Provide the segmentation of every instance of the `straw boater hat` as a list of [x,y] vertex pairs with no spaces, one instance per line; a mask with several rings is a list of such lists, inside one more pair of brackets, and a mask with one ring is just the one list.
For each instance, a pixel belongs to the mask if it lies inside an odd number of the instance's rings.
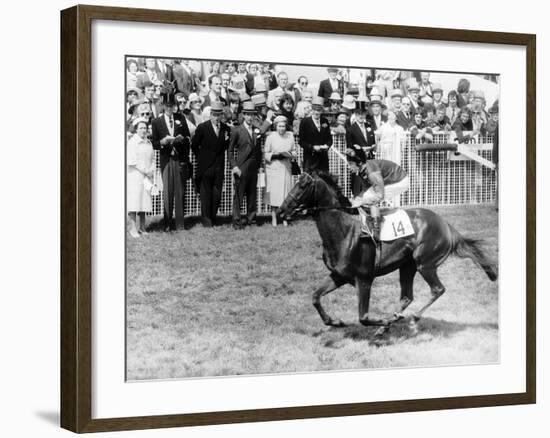
[[251,101],[247,101],[242,104],[242,109],[243,113],[256,113],[256,108],[253,102]]
[[356,100],[354,96],[350,94],[346,94],[348,95],[345,95],[343,100],[342,107],[346,108],[349,110],[354,110],[355,108],[355,102]]
[[402,98],[403,97],[403,93],[401,89],[397,88],[395,89],[393,89],[390,94],[390,98],[398,97]]
[[369,98],[372,100],[381,100],[383,99],[383,95],[380,90],[376,87],[373,87],[370,92],[369,94]]
[[266,104],[266,100],[265,95],[261,94],[256,94],[251,97],[251,102],[257,107],[265,106]]
[[320,107],[321,109],[324,108],[324,98],[319,96],[314,96],[312,100],[312,108],[318,108]]
[[211,108],[210,112],[213,113],[219,113],[223,112],[223,105],[222,103],[218,101],[213,101],[215,102],[211,102]]
[[369,101],[369,106],[372,106],[377,104],[381,106],[383,108],[387,107],[386,106],[383,102],[383,101],[377,98],[377,95],[376,98],[371,98],[370,103]]
[[241,103],[248,102],[252,99],[251,98],[247,93],[243,93],[241,96]]
[[332,92],[329,98],[329,100],[333,101],[337,101],[341,102],[343,100],[338,92]]

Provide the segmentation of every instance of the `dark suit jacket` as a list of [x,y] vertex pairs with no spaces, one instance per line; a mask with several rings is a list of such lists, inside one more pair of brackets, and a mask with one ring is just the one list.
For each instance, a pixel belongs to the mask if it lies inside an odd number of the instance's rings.
[[172,68],[173,81],[175,81],[177,91],[183,93],[187,99],[190,94],[195,91],[196,87],[195,86],[194,77],[188,73],[182,65],[178,64],[174,64]]
[[161,116],[152,120],[152,140],[153,148],[160,151],[160,165],[162,170],[169,161],[173,150],[175,153],[174,158],[180,162],[189,163],[190,134],[185,117],[181,117],[178,113],[173,115],[174,121],[174,137],[181,135],[184,140],[175,140],[171,145],[169,144],[162,146],[160,142],[166,135],[169,135],[169,130],[163,113]]
[[318,96],[322,97],[325,99],[329,99],[332,92],[339,92],[342,97],[344,93],[343,81],[339,80],[338,81],[338,89],[334,90],[333,90],[329,79],[328,78],[322,81],[321,81],[319,85]]
[[254,75],[250,73],[247,73],[246,76],[245,88],[246,92],[249,96],[252,96],[253,94],[255,80],[254,79]]
[[303,149],[303,163],[305,171],[311,171],[317,169],[328,171],[329,167],[328,150],[315,151],[312,146],[325,144],[331,147],[332,143],[332,137],[329,124],[326,118],[322,117],[320,121],[321,126],[321,130],[319,131],[311,117],[306,117],[301,121],[299,131],[299,141],[300,145]]
[[380,128],[381,124],[387,122],[387,116],[383,115],[380,115],[381,119],[380,125],[377,125],[373,115],[370,115],[370,123],[374,130],[376,130]]
[[221,122],[219,136],[216,136],[211,120],[209,120],[198,125],[192,140],[191,147],[194,154],[197,160],[197,164],[196,177],[198,182],[206,170],[214,165],[220,167],[222,172],[225,165],[225,153],[229,143],[230,133],[230,129],[225,123]]
[[414,117],[412,112],[409,112],[409,117],[406,117],[406,116],[403,111],[400,110],[397,114],[396,117],[396,123],[400,126],[405,130],[407,130],[411,124],[412,123],[414,122]]
[[[375,129],[368,120],[365,124],[366,138],[364,137],[358,124],[355,121],[346,132],[346,144],[348,148],[354,149],[354,145],[358,145],[361,147],[369,147],[375,145],[375,135],[374,133]],[[371,153],[367,153],[367,158],[374,158],[374,156],[371,151]]]
[[228,157],[231,168],[236,166],[240,168],[247,160],[255,159],[258,164],[261,162],[262,154],[260,141],[256,137],[254,130],[254,126],[252,126],[252,138],[243,124],[233,128],[231,136],[228,151]]

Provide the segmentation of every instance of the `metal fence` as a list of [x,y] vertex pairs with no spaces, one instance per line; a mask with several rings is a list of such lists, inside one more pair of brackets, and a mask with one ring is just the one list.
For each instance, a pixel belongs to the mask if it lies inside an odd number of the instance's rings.
[[[415,148],[416,139],[407,132],[404,136],[379,144],[377,157],[389,159],[398,163],[405,169],[410,178],[410,189],[390,204],[406,206],[411,205],[448,205],[493,203],[496,195],[496,173],[491,169],[455,152],[438,150],[417,152]],[[329,149],[329,171],[338,177],[339,184],[346,196],[351,197],[351,177],[346,163],[339,158],[336,153]],[[219,216],[228,216],[232,214],[232,205],[234,186],[229,162],[226,160],[225,172]],[[185,215],[200,216],[200,199],[194,188],[193,180],[188,180],[186,190]],[[486,160],[492,160],[492,137],[479,137],[467,146]],[[257,191],[257,209],[259,214],[270,212],[270,206],[264,204],[264,197],[265,188],[258,186]],[[345,134],[333,135],[333,148],[343,153],[346,148]],[[153,215],[161,215],[163,210],[162,192],[153,198]],[[434,135],[433,144],[440,144],[452,142],[451,134],[439,133]],[[296,137],[296,148],[299,162],[302,168],[302,150]],[[194,171],[196,169],[196,160],[191,152]],[[245,204],[243,200],[242,211],[245,212]],[[158,151],[157,156],[157,166],[159,166]],[[260,171],[263,172],[263,162]]]

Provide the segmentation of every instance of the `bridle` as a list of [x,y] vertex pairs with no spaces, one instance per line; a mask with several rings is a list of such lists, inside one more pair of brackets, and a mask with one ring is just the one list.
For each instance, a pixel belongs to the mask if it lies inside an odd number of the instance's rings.
[[[311,207],[307,207],[302,203],[300,199],[293,195],[291,190],[287,196],[291,198],[293,202],[297,204],[297,207],[293,209],[291,215],[293,215],[299,212],[308,211],[314,212],[330,210],[344,210],[355,209],[358,207],[344,206],[333,206]],[[315,181],[316,183],[316,179],[307,172],[303,172],[303,175],[306,175],[308,178],[308,182],[313,182],[313,204],[317,203],[316,195],[317,191]]]

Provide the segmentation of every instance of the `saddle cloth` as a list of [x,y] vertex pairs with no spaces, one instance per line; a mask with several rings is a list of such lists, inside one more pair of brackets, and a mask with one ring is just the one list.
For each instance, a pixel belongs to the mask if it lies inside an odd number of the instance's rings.
[[397,209],[396,211],[387,214],[383,214],[383,218],[380,233],[380,241],[392,241],[397,239],[415,234],[414,228],[413,228],[408,215],[403,209]]

